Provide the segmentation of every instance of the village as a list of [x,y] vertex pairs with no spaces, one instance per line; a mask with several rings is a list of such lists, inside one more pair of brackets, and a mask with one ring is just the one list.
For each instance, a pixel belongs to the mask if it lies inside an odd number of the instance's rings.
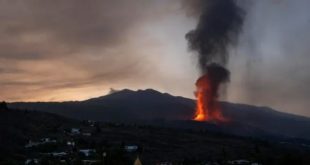
[[[62,136],[58,135],[35,139],[31,139],[26,143],[24,147],[27,152],[28,157],[24,164],[26,165],[47,164],[86,165],[116,165],[121,164],[136,165],[140,165],[144,164],[140,157],[143,157],[143,146],[135,143],[126,143],[120,139],[116,139],[112,142],[108,142],[102,139],[102,127],[128,127],[128,125],[107,123],[103,124],[90,120],[82,121],[80,127],[76,127],[66,128],[62,130],[56,130],[61,132]],[[261,164],[242,159],[238,160],[229,160],[225,161],[225,164],[230,165],[261,165]],[[193,164],[190,162],[175,162],[167,160],[158,160],[156,165]],[[214,165],[223,164],[216,161],[210,161],[203,163],[198,163],[205,165]],[[140,127],[136,125],[130,125],[130,127]]]
[[[0,103],[1,122],[3,123],[0,128],[5,134],[12,134],[9,136],[0,136],[3,141],[1,148],[0,164],[49,165],[59,164],[70,165],[140,165],[222,165],[262,165],[262,161],[271,159],[264,155],[274,151],[281,160],[285,161],[288,156],[282,153],[276,153],[279,151],[276,146],[266,141],[261,141],[248,138],[244,138],[225,135],[203,130],[182,129],[154,126],[148,124],[113,122],[99,122],[91,120],[74,120],[47,113],[25,110],[19,110],[9,109],[4,102]],[[8,161],[3,161],[4,157]]]
[[24,147],[27,151],[29,158],[25,161],[25,165],[40,164],[82,164],[86,165],[97,164],[114,164],[115,160],[122,161],[125,159],[130,162],[131,161],[136,164],[140,164],[139,156],[142,152],[142,148],[135,144],[126,144],[122,142],[113,146],[109,146],[106,141],[98,139],[98,137],[101,133],[101,129],[98,123],[94,121],[88,120],[82,122],[82,126],[78,127],[66,128],[62,130],[56,130],[61,132],[62,136],[61,137],[58,135],[54,136],[35,139],[30,139]]

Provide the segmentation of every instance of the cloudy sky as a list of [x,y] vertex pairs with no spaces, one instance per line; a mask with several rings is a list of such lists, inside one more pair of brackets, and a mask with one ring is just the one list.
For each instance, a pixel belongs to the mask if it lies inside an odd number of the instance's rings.
[[[194,28],[197,22],[195,15],[196,6],[186,0],[94,0],[90,1],[80,0],[0,0],[0,100],[13,101],[48,101],[81,100],[107,94],[111,88],[120,89],[124,88],[139,89],[151,88],[177,95],[193,98],[194,83],[199,75],[195,55],[187,51],[187,43],[184,36],[188,31]],[[248,0],[239,3],[247,12],[245,23],[237,47],[231,48],[229,66],[232,76],[227,95],[225,99],[229,101],[264,106],[269,106],[282,111],[310,116],[310,89],[308,85],[310,81],[310,59],[308,58],[310,38],[310,14],[307,8],[310,4],[309,0]]]

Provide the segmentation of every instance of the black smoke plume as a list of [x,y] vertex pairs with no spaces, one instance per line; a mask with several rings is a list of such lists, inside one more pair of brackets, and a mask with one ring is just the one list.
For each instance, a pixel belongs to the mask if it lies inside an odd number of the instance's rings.
[[228,82],[229,81],[230,73],[225,67],[222,67],[222,66],[215,63],[210,63],[212,64],[208,65],[206,69],[208,70],[208,73],[209,79],[215,84],[210,86],[213,86],[224,82]]
[[[212,63],[216,63],[218,68],[220,66],[224,67],[227,63],[228,59],[228,46],[234,44],[237,40],[238,34],[240,33],[245,13],[237,4],[235,0],[200,0],[199,2],[200,16],[198,24],[196,28],[186,34],[186,38],[188,42],[190,50],[198,52],[199,67],[202,73],[202,74],[206,74],[210,68]],[[229,76],[229,73],[224,75]],[[228,77],[224,79],[230,79]]]
[[186,34],[186,39],[188,40],[189,48],[193,51],[197,52],[198,56],[200,70],[202,75],[196,82],[197,92],[196,90],[197,104],[196,115],[193,120],[202,121],[208,121],[212,120],[217,121],[228,121],[222,114],[219,102],[218,101],[218,92],[221,84],[230,80],[230,73],[225,67],[228,61],[228,47],[237,42],[237,38],[243,24],[244,12],[237,4],[235,0],[200,0],[195,2],[195,7],[201,10],[198,24],[196,28]]

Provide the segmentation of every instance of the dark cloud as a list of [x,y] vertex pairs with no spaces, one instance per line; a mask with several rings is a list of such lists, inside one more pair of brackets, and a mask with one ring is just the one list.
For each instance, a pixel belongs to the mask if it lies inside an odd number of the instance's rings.
[[42,96],[46,91],[45,95],[49,95],[52,90],[58,90],[72,88],[80,88],[92,85],[116,84],[121,81],[127,82],[132,78],[138,76],[142,78],[147,70],[152,67],[153,63],[142,63],[149,60],[146,51],[149,40],[146,35],[141,34],[141,28],[148,22],[155,22],[159,20],[172,10],[178,2],[177,0],[167,2],[162,0],[147,1],[143,0],[94,0],[90,1],[80,0],[45,0],[47,1],[33,0],[26,1],[20,0],[4,0],[0,2],[0,35],[1,39],[0,44],[0,81],[2,94],[0,99],[17,98],[24,98],[19,96],[24,95],[26,99]]
[[159,1],[155,1],[133,0],[129,1],[119,0],[95,0],[88,2],[81,0],[74,0],[63,1],[59,0],[53,1],[49,0],[47,1],[29,0],[31,1],[13,0],[10,1],[6,0],[0,2],[1,9],[0,18],[1,26],[0,31],[0,35],[2,39],[0,43],[1,57],[10,58],[35,58],[47,56],[63,56],[64,52],[67,56],[74,52],[78,52],[82,49],[98,47],[112,47],[117,44],[118,45],[128,42],[129,37],[128,33],[138,26],[150,17],[160,17],[160,9],[158,5]]
[[207,73],[207,68],[210,63],[217,63],[224,66],[227,64],[229,54],[227,50],[229,46],[233,45],[237,40],[237,38],[243,26],[244,12],[236,3],[235,0],[208,0],[206,1],[200,1],[201,5],[197,8],[202,10],[199,16],[199,21],[195,29],[190,31],[186,34],[186,38],[189,43],[189,48],[194,51],[198,54],[199,67],[203,74]]

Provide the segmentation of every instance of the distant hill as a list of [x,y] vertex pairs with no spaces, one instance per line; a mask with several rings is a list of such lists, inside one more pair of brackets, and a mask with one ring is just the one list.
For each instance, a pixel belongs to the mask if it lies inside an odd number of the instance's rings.
[[300,138],[310,140],[310,118],[284,113],[265,107],[261,107],[239,104],[235,104],[224,102],[222,104],[224,115],[229,118],[231,122],[218,125],[210,123],[204,123],[191,121],[192,116],[194,115],[195,101],[187,98],[173,96],[166,93],[161,93],[155,90],[151,89],[134,91],[126,89],[108,95],[83,101],[67,102],[39,102],[25,103],[21,102],[8,104],[10,108],[28,109],[53,113],[64,116],[81,120],[88,119],[100,121],[135,122],[142,122],[157,125],[188,128],[205,128],[223,132],[231,133],[248,136],[273,136],[298,139]]
[[69,102],[44,102],[22,103],[10,103],[8,107],[24,109],[31,109],[54,113],[61,115],[78,119],[91,119],[101,121],[111,120],[112,121],[124,121],[147,120],[159,119],[172,120],[189,120],[193,114],[193,108],[195,103],[190,99],[179,97],[175,97],[168,94],[164,94],[151,89],[134,91],[126,89],[109,95],[83,101]]

